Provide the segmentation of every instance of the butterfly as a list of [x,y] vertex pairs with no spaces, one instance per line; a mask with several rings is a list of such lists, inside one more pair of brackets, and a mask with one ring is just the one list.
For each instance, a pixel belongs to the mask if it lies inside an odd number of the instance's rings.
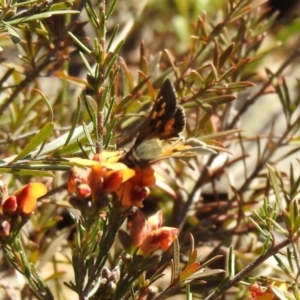
[[127,165],[143,167],[154,163],[165,158],[176,157],[194,156],[200,153],[215,153],[214,151],[206,148],[206,144],[196,139],[188,139],[187,142],[181,134],[184,130],[186,125],[186,118],[184,108],[180,105],[179,105],[175,89],[171,81],[167,79],[164,82],[158,94],[153,107],[149,115],[141,126],[140,130],[132,147],[125,155],[123,160]]

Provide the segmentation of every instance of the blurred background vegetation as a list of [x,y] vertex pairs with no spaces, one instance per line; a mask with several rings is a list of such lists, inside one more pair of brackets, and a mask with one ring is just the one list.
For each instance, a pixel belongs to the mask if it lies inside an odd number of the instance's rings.
[[[32,180],[42,180],[50,191],[24,230],[22,237],[29,261],[34,264],[51,289],[55,299],[68,299],[70,291],[62,284],[74,278],[70,265],[74,224],[69,216],[69,211],[77,212],[67,203],[66,172],[70,167],[55,161],[65,157],[81,156],[94,150],[102,139],[107,149],[130,147],[141,120],[137,115],[143,115],[149,111],[154,96],[145,86],[148,77],[156,92],[166,77],[171,78],[187,116],[186,137],[197,137],[212,148],[218,150],[218,154],[194,158],[186,162],[167,160],[156,165],[157,172],[166,179],[164,183],[152,189],[151,194],[144,202],[143,211],[147,216],[162,208],[166,225],[180,228],[181,264],[187,263],[191,233],[194,237],[195,246],[202,255],[200,261],[205,262],[219,254],[223,257],[208,266],[212,269],[225,269],[225,274],[202,279],[206,281],[192,285],[190,293],[197,299],[250,299],[249,286],[257,281],[266,288],[273,282],[288,282],[288,295],[276,290],[278,299],[297,299],[299,280],[298,199],[299,181],[299,104],[300,100],[299,67],[299,1],[287,1],[284,6],[280,1],[257,1],[241,0],[211,1],[177,0],[107,1],[106,6],[100,1],[73,1],[63,2],[46,0],[42,1],[1,1],[0,23],[0,151],[2,179],[12,191]],[[23,278],[9,266],[2,251],[0,282],[2,299],[33,299]],[[155,283],[147,299],[159,299],[159,292],[168,285],[168,278]],[[114,267],[121,251],[119,245],[113,245],[107,264],[110,269]],[[101,115],[104,119],[103,138],[96,128],[96,120]],[[101,6],[108,13],[115,3],[115,9],[101,25]],[[35,144],[31,141],[43,128],[47,133]],[[183,289],[176,290],[177,299],[188,299]],[[168,262],[172,254],[164,253],[160,264]],[[244,273],[240,273],[253,262],[257,262]],[[156,270],[149,270],[149,277]]]

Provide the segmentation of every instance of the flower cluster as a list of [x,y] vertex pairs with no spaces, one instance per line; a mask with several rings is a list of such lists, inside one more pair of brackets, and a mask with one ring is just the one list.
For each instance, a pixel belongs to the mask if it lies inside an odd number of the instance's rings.
[[[117,161],[111,161],[98,154],[92,161],[77,159],[76,162],[81,164],[85,163],[86,168],[73,167],[70,173],[68,183],[68,191],[73,194],[70,200],[71,204],[85,214],[87,211],[98,214],[100,210],[107,206],[109,201],[116,199],[120,206],[126,208],[136,207],[138,208],[143,206],[143,200],[150,194],[149,187],[154,186],[156,182],[155,173],[151,167],[136,167],[132,169]],[[178,228],[162,227],[162,212],[160,211],[156,214],[147,220],[141,212],[137,209],[131,218],[129,234],[121,230],[119,236],[124,247],[131,254],[137,250],[137,253],[144,256],[148,256],[158,250],[166,251],[177,236]]]
[[97,156],[98,161],[92,160],[90,168],[85,168],[73,167],[70,173],[68,183],[68,191],[77,195],[71,199],[71,203],[78,208],[80,208],[79,202],[83,200],[97,206],[98,208],[102,208],[107,205],[107,200],[111,198],[113,194],[122,206],[129,207],[133,206],[142,207],[142,202],[149,194],[149,188],[155,184],[154,170],[151,168],[146,168],[142,169],[138,167],[131,169],[124,164],[119,162],[108,162],[98,158]]
[[115,192],[120,188],[121,184],[127,180],[134,175],[134,171],[128,168],[124,165],[120,163],[113,164],[103,163],[95,163],[88,169],[84,169],[76,167],[72,168],[69,176],[68,185],[68,191],[71,193],[75,192],[78,196],[84,199],[90,198],[94,202],[99,201],[105,195]]
[[8,237],[12,234],[16,234],[28,219],[32,212],[35,210],[38,198],[41,197],[47,193],[47,189],[45,185],[41,183],[30,183],[21,188],[13,193],[14,194],[9,195],[8,190],[6,185],[1,181],[0,183],[1,201],[0,228],[0,237]]

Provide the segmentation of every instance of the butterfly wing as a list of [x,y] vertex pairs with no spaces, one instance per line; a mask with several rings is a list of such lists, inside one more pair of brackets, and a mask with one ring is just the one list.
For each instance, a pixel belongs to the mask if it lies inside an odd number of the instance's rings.
[[180,133],[184,130],[185,126],[185,115],[184,110],[178,103],[177,96],[174,88],[170,80],[166,80],[160,90],[156,99],[155,103],[149,116],[144,122],[135,142],[134,147],[136,147],[144,141],[152,138],[167,139],[171,138],[178,137]]

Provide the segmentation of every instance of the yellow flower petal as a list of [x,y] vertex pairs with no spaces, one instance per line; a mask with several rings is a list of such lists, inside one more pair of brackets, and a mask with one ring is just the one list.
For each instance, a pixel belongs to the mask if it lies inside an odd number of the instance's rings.
[[36,206],[37,198],[41,197],[47,193],[47,189],[45,185],[41,183],[29,183],[21,189],[15,192],[14,194],[17,198],[18,208],[18,213],[29,214],[34,210]]

